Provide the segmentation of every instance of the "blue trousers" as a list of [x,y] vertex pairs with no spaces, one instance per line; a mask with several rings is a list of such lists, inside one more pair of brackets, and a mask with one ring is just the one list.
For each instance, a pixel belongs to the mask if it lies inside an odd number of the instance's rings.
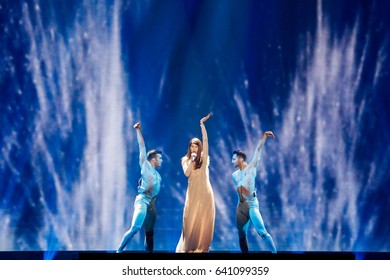
[[252,198],[238,204],[236,210],[236,224],[240,241],[240,247],[242,252],[244,253],[248,252],[247,238],[247,232],[251,221],[255,229],[262,239],[265,239],[267,246],[272,253],[276,253],[276,249],[272,238],[265,228],[263,220],[259,210],[259,205],[258,201],[256,197],[252,197]]
[[134,210],[131,227],[124,235],[120,245],[117,252],[122,252],[125,247],[131,238],[139,231],[144,227],[145,233],[145,244],[146,250],[150,252],[153,251],[153,231],[155,223],[156,217],[156,211],[154,203],[156,198],[151,198],[143,194],[139,194],[136,198],[134,204]]

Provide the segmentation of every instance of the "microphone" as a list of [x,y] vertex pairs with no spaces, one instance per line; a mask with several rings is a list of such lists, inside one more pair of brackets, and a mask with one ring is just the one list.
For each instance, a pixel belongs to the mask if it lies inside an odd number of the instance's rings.
[[192,153],[191,156],[192,161],[194,161],[197,156],[197,154],[196,153]]

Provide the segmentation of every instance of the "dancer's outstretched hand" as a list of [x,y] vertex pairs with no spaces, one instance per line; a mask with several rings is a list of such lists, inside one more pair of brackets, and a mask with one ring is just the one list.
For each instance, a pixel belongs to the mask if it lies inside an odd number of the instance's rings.
[[275,137],[272,131],[268,131],[264,132],[263,138],[264,137],[266,138],[269,137],[275,138]]
[[141,130],[141,125],[138,121],[133,127],[137,130]]

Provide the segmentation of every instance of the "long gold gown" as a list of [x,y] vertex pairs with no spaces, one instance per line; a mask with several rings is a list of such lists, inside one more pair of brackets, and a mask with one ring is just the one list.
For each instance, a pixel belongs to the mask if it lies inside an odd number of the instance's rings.
[[202,159],[203,163],[200,169],[194,169],[190,168],[191,160],[186,156],[182,158],[182,164],[183,170],[188,179],[188,185],[183,216],[183,224],[181,236],[176,248],[176,252],[208,252],[209,250],[210,244],[213,238],[215,217],[215,207],[213,191],[209,179],[209,170],[208,166],[209,161],[207,132],[203,124],[201,124],[203,148]]

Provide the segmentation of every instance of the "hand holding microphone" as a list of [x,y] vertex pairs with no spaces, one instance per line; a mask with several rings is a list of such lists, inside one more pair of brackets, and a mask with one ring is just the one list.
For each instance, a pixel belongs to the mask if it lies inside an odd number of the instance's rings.
[[197,156],[197,154],[195,153],[191,153],[191,158],[192,162],[194,162]]

